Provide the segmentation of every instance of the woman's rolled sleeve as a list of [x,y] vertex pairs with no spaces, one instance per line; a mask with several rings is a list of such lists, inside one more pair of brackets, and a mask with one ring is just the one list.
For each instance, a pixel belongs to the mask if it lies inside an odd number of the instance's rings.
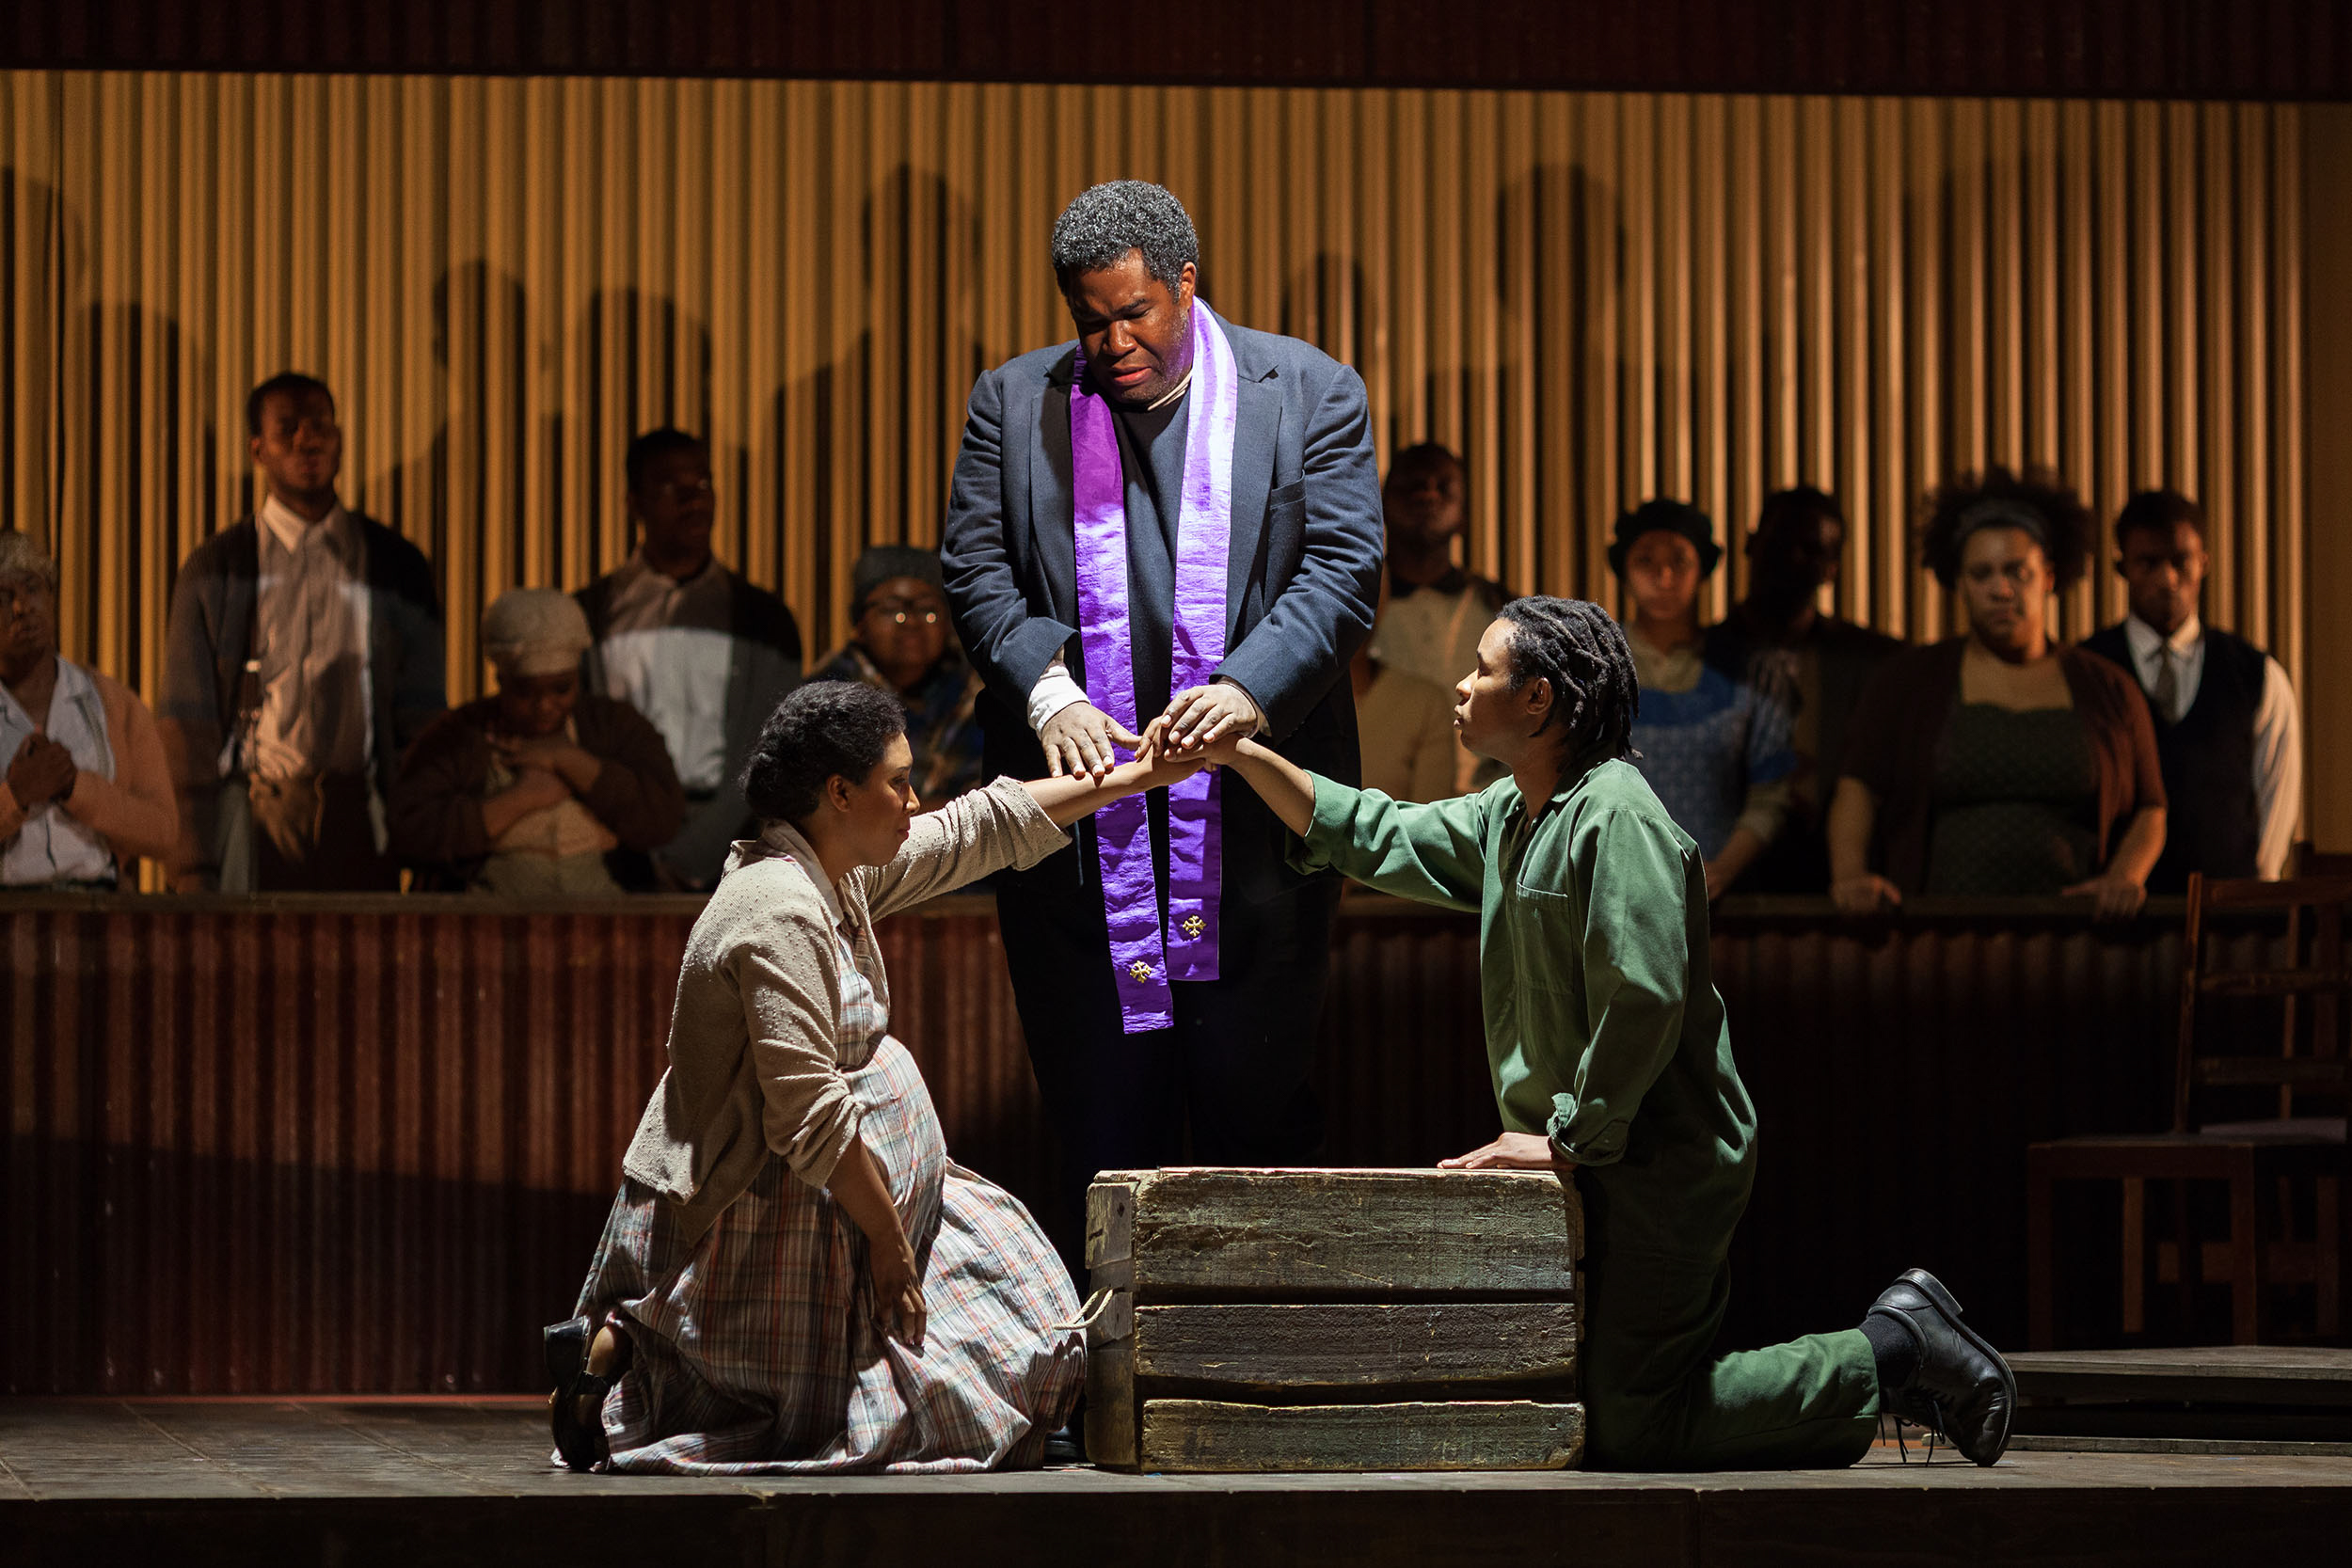
[[1053,821],[1018,780],[1001,777],[914,819],[907,841],[889,863],[860,872],[870,914],[876,918],[954,891],[1007,867],[1026,869],[1071,842],[1068,834]]
[[1477,910],[1483,895],[1486,866],[1484,794],[1430,802],[1398,802],[1377,790],[1357,789],[1310,772],[1314,793],[1311,819],[1307,833],[1295,841],[1287,859],[1302,873],[1329,869],[1391,895],[1464,910]]
[[804,1183],[822,1188],[857,1133],[861,1115],[836,1060],[835,1024],[839,993],[838,957],[832,934],[805,916],[781,912],[761,941],[739,953],[736,967],[754,1066],[760,1083],[764,1140]]

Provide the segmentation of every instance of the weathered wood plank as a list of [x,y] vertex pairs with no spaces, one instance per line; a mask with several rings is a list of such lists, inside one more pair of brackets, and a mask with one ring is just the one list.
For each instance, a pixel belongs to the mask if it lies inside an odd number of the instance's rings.
[[1134,1347],[1131,1340],[1089,1346],[1087,1369],[1087,1400],[1083,1429],[1089,1462],[1107,1468],[1135,1470],[1138,1460],[1137,1403],[1133,1374]]
[[1137,1461],[1144,1470],[1196,1473],[1291,1471],[1534,1470],[1571,1468],[1581,1460],[1584,1422],[1581,1405],[1511,1402],[1279,1406],[1187,1400],[1149,1400],[1142,1404]]
[[2142,1374],[2185,1378],[2220,1376],[2234,1378],[2268,1378],[2291,1382],[2329,1381],[2352,1386],[2352,1349],[2302,1345],[2228,1345],[2215,1346],[2094,1351],[2023,1352],[2007,1356],[2014,1370],[2042,1373]]
[[1144,1173],[1135,1184],[1131,1226],[1137,1302],[1200,1297],[1388,1298],[1413,1293],[1475,1292],[1493,1298],[1567,1298],[1576,1290],[1575,1264],[1582,1250],[1581,1210],[1574,1188],[1549,1173],[1412,1170],[1262,1170],[1199,1168]]
[[1096,1174],[1087,1195],[1084,1259],[1090,1270],[1123,1261],[1131,1256],[1134,1197],[1136,1184],[1149,1172],[1107,1171]]
[[1134,1308],[1134,1378],[1268,1387],[1346,1387],[1573,1379],[1576,1364],[1579,1313],[1571,1302],[1438,1302],[1406,1304],[1203,1305],[1146,1307]]
[[2352,1350],[2304,1346],[2223,1346],[2127,1351],[2021,1353],[2010,1358],[2024,1399],[2281,1406],[2352,1406]]

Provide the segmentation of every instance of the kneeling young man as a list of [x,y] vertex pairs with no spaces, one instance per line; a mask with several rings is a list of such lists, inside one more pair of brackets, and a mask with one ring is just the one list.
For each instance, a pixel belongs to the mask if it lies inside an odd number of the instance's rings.
[[1303,771],[1260,744],[1209,725],[1169,735],[1171,751],[1200,748],[1241,774],[1302,842],[1294,857],[1400,896],[1480,911],[1484,1026],[1503,1132],[1488,1146],[1442,1164],[1451,1168],[1556,1168],[1574,1173],[1586,1212],[1584,1381],[1590,1463],[1604,1468],[1786,1468],[1851,1465],[1869,1448],[1883,1410],[1937,1431],[1975,1463],[1994,1465],[2008,1443],[2016,1387],[1998,1352],[1960,1322],[1960,1307],[1930,1274],[1911,1270],[1881,1294],[1859,1327],[1714,1359],[1708,1352],[1728,1301],[1727,1244],[1753,1185],[1755,1115],[1732,1059],[1724,1009],[1710,978],[1703,859],[1628,759],[1638,686],[1624,633],[1596,604],[1536,596],[1507,605],[1480,640],[1477,669],[1455,689],[1461,740],[1512,773],[1477,795],[1428,804],[1401,803]]

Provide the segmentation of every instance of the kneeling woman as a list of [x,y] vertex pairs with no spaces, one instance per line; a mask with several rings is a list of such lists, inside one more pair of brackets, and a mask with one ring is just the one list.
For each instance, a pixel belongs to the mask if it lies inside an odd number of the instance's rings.
[[548,1330],[558,1451],[575,1468],[706,1474],[971,1470],[1034,1464],[1075,1401],[1083,1374],[1076,1293],[1054,1250],[1017,1199],[949,1161],[931,1102],[913,1059],[887,1033],[889,992],[871,922],[1010,865],[1027,867],[1067,843],[1061,829],[1114,799],[1177,781],[1201,765],[1144,755],[1104,777],[993,783],[918,816],[901,704],[865,684],[822,681],[796,689],[769,719],[744,776],[761,836],[739,844],[689,942],[673,1013],[668,1069],[644,1112],[574,1321]]

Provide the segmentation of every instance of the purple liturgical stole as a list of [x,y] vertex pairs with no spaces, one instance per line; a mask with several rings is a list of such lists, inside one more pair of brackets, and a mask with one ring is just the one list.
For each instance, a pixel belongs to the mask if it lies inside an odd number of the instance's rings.
[[[1100,809],[1093,818],[1110,945],[1125,1033],[1173,1026],[1170,981],[1217,978],[1221,848],[1217,774],[1202,770],[1170,786],[1168,928],[1163,933],[1145,798],[1135,795]],[[1226,653],[1232,464],[1238,407],[1238,376],[1230,344],[1206,304],[1196,297],[1192,312],[1193,354],[1183,487],[1176,536],[1171,691],[1209,683]],[[1123,479],[1113,413],[1102,397],[1087,389],[1082,350],[1070,399],[1078,610],[1088,695],[1119,724],[1140,733],[1134,675]]]

